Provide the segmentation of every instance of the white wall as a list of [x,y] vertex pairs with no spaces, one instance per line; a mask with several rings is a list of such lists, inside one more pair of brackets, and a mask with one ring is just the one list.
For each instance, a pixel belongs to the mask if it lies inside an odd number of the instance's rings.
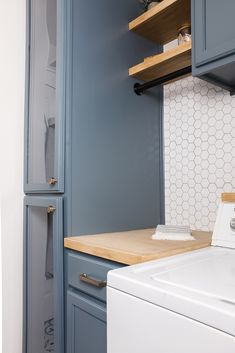
[[3,353],[22,353],[22,348],[22,244],[23,210],[22,206],[23,198],[23,127],[24,105],[24,82],[25,60],[25,22],[26,0],[0,0],[0,116],[0,164],[1,168],[0,179],[0,193],[2,208],[2,241],[3,265]]
[[1,353],[2,343],[2,252],[1,241],[2,237],[1,228],[1,203],[0,206],[0,351]]

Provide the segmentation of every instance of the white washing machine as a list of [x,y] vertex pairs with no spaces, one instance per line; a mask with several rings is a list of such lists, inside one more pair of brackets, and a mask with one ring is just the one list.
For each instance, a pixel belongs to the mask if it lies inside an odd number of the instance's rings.
[[224,203],[220,205],[211,247],[176,256],[111,271],[108,276],[107,300],[108,310],[107,322],[108,334],[108,353],[235,353],[235,227],[233,230],[235,219],[235,204],[229,203]]

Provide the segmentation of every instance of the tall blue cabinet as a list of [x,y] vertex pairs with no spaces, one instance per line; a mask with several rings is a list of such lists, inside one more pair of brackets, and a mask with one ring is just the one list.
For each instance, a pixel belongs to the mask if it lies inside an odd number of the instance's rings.
[[[134,80],[128,77],[128,68],[145,56],[159,53],[162,48],[129,32],[128,23],[140,13],[137,0],[109,0],[93,1],[71,0],[28,0],[27,13],[28,22],[25,133],[25,171],[24,184],[25,196],[24,297],[24,353],[65,352],[88,353],[81,350],[81,340],[86,329],[85,325],[95,312],[99,326],[97,333],[105,331],[105,301],[86,296],[82,290],[76,293],[71,285],[69,291],[62,291],[67,279],[63,277],[63,238],[67,236],[153,227],[164,219],[162,128],[162,88],[156,88],[139,98],[133,91]],[[64,334],[69,324],[75,335],[67,337],[67,344],[64,346]],[[76,313],[74,324],[68,322],[68,306],[71,313]],[[102,340],[98,352],[106,351]],[[75,347],[68,343],[76,337]],[[82,319],[82,315],[86,315],[87,321]]]
[[64,157],[65,145],[64,141],[65,131],[65,70],[66,66],[65,55],[66,51],[65,22],[65,8],[66,2],[62,0],[27,0],[27,39],[25,123],[24,191],[27,195],[24,200],[24,314],[23,353],[43,353],[49,352],[64,353],[64,323],[63,272],[64,204]]
[[65,223],[65,234],[74,235],[150,227],[155,226],[158,221],[164,217],[164,199],[161,186],[163,182],[162,154],[162,88],[157,88],[140,98],[133,91],[134,80],[128,77],[128,68],[144,56],[159,52],[162,48],[128,31],[128,22],[139,14],[139,4],[134,0],[104,0],[96,2],[67,0],[67,47],[66,128]]

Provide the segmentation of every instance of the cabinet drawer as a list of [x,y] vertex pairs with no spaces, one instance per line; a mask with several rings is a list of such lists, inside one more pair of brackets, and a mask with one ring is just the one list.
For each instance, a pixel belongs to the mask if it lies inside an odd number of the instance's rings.
[[104,282],[107,280],[107,275],[108,271],[121,267],[123,265],[114,263],[91,256],[87,255],[83,255],[72,251],[67,251],[68,284],[72,287],[82,291],[100,300],[106,301],[106,287]]

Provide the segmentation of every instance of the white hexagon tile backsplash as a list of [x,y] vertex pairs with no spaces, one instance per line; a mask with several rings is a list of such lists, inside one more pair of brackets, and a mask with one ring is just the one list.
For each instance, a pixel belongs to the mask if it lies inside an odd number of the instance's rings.
[[200,79],[189,77],[165,86],[164,91],[164,124],[165,146],[165,192],[166,214],[166,224],[188,224],[194,229],[213,230],[219,201],[221,193],[235,191],[235,97],[231,97],[229,93]]

